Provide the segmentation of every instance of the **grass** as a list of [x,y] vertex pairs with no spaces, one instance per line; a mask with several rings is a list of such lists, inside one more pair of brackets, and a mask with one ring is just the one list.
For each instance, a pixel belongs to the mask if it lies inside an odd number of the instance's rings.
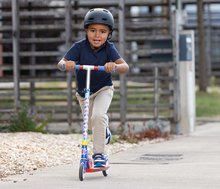
[[218,92],[213,91],[211,92],[206,93],[204,92],[197,92],[196,95],[196,116],[199,117],[220,117],[220,93]]

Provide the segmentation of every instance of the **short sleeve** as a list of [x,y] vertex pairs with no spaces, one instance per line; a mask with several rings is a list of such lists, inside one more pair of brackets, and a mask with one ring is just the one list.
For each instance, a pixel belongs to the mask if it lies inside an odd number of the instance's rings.
[[110,52],[108,53],[107,51],[107,53],[109,56],[110,60],[114,62],[115,61],[119,59],[120,57],[121,59],[121,57],[118,51],[113,43],[109,43],[109,48],[107,50]]
[[64,58],[68,60],[77,61],[79,60],[80,52],[80,44],[78,43],[74,43],[70,49],[68,50],[64,56]]

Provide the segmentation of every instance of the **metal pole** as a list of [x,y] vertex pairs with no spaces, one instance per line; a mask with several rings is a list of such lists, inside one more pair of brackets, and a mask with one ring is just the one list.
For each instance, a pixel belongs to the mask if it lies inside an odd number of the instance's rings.
[[14,89],[14,93],[15,97],[14,101],[15,105],[15,109],[17,110],[20,104],[20,90],[19,86],[20,78],[20,59],[19,55],[20,49],[19,42],[20,32],[19,27],[20,29],[19,16],[19,0],[11,0],[12,6],[12,32],[13,50],[13,71]]
[[[126,56],[125,55],[125,1],[123,0],[119,0],[119,12],[118,16],[119,28],[119,50],[122,57]],[[122,128],[124,128],[126,120],[127,103],[127,99],[126,82],[126,75],[124,74],[120,74],[120,117],[120,121]]]
[[[70,47],[72,42],[71,38],[72,32],[72,16],[71,12],[72,10],[71,1],[73,0],[65,0],[65,31],[66,35],[65,43],[67,48],[69,48]],[[71,132],[72,118],[72,72],[67,72],[67,106],[68,118],[69,132]]]

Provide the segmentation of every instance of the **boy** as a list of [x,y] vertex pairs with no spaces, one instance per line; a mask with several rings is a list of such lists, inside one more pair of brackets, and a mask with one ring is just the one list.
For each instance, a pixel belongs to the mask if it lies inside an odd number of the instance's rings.
[[[88,11],[84,19],[84,27],[86,35],[86,38],[74,43],[58,64],[58,69],[62,71],[62,67],[64,66],[66,71],[73,71],[76,64],[87,65],[100,65],[105,67],[106,72],[91,71],[90,92],[90,103],[89,124],[89,128],[92,129],[93,141],[93,155],[94,167],[102,167],[106,166],[107,157],[105,154],[105,144],[110,143],[111,133],[109,129],[107,112],[111,103],[114,89],[113,86],[111,73],[116,71],[118,73],[124,73],[128,72],[129,68],[128,64],[125,61],[119,54],[114,45],[108,41],[111,38],[114,26],[114,19],[112,14],[108,10],[101,8],[95,8]],[[83,112],[84,89],[86,85],[86,71],[80,71],[76,70],[77,90],[76,96]]]

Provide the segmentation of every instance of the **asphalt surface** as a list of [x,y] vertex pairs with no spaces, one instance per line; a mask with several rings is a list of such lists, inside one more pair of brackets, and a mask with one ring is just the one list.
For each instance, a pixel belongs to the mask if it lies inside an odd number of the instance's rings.
[[79,163],[77,161],[75,165],[68,165],[42,169],[30,173],[8,177],[9,181],[0,181],[0,188],[5,189],[59,189],[93,189],[97,188],[106,189],[124,189],[122,188],[131,189],[204,189],[220,189],[220,123],[208,123],[208,124],[197,126],[195,132],[189,136],[179,136],[167,141],[152,144],[147,143],[140,147],[133,148],[126,151],[115,154],[110,157],[111,162],[107,177],[103,177],[102,172],[92,173],[86,173],[84,181],[79,181],[78,174]]

